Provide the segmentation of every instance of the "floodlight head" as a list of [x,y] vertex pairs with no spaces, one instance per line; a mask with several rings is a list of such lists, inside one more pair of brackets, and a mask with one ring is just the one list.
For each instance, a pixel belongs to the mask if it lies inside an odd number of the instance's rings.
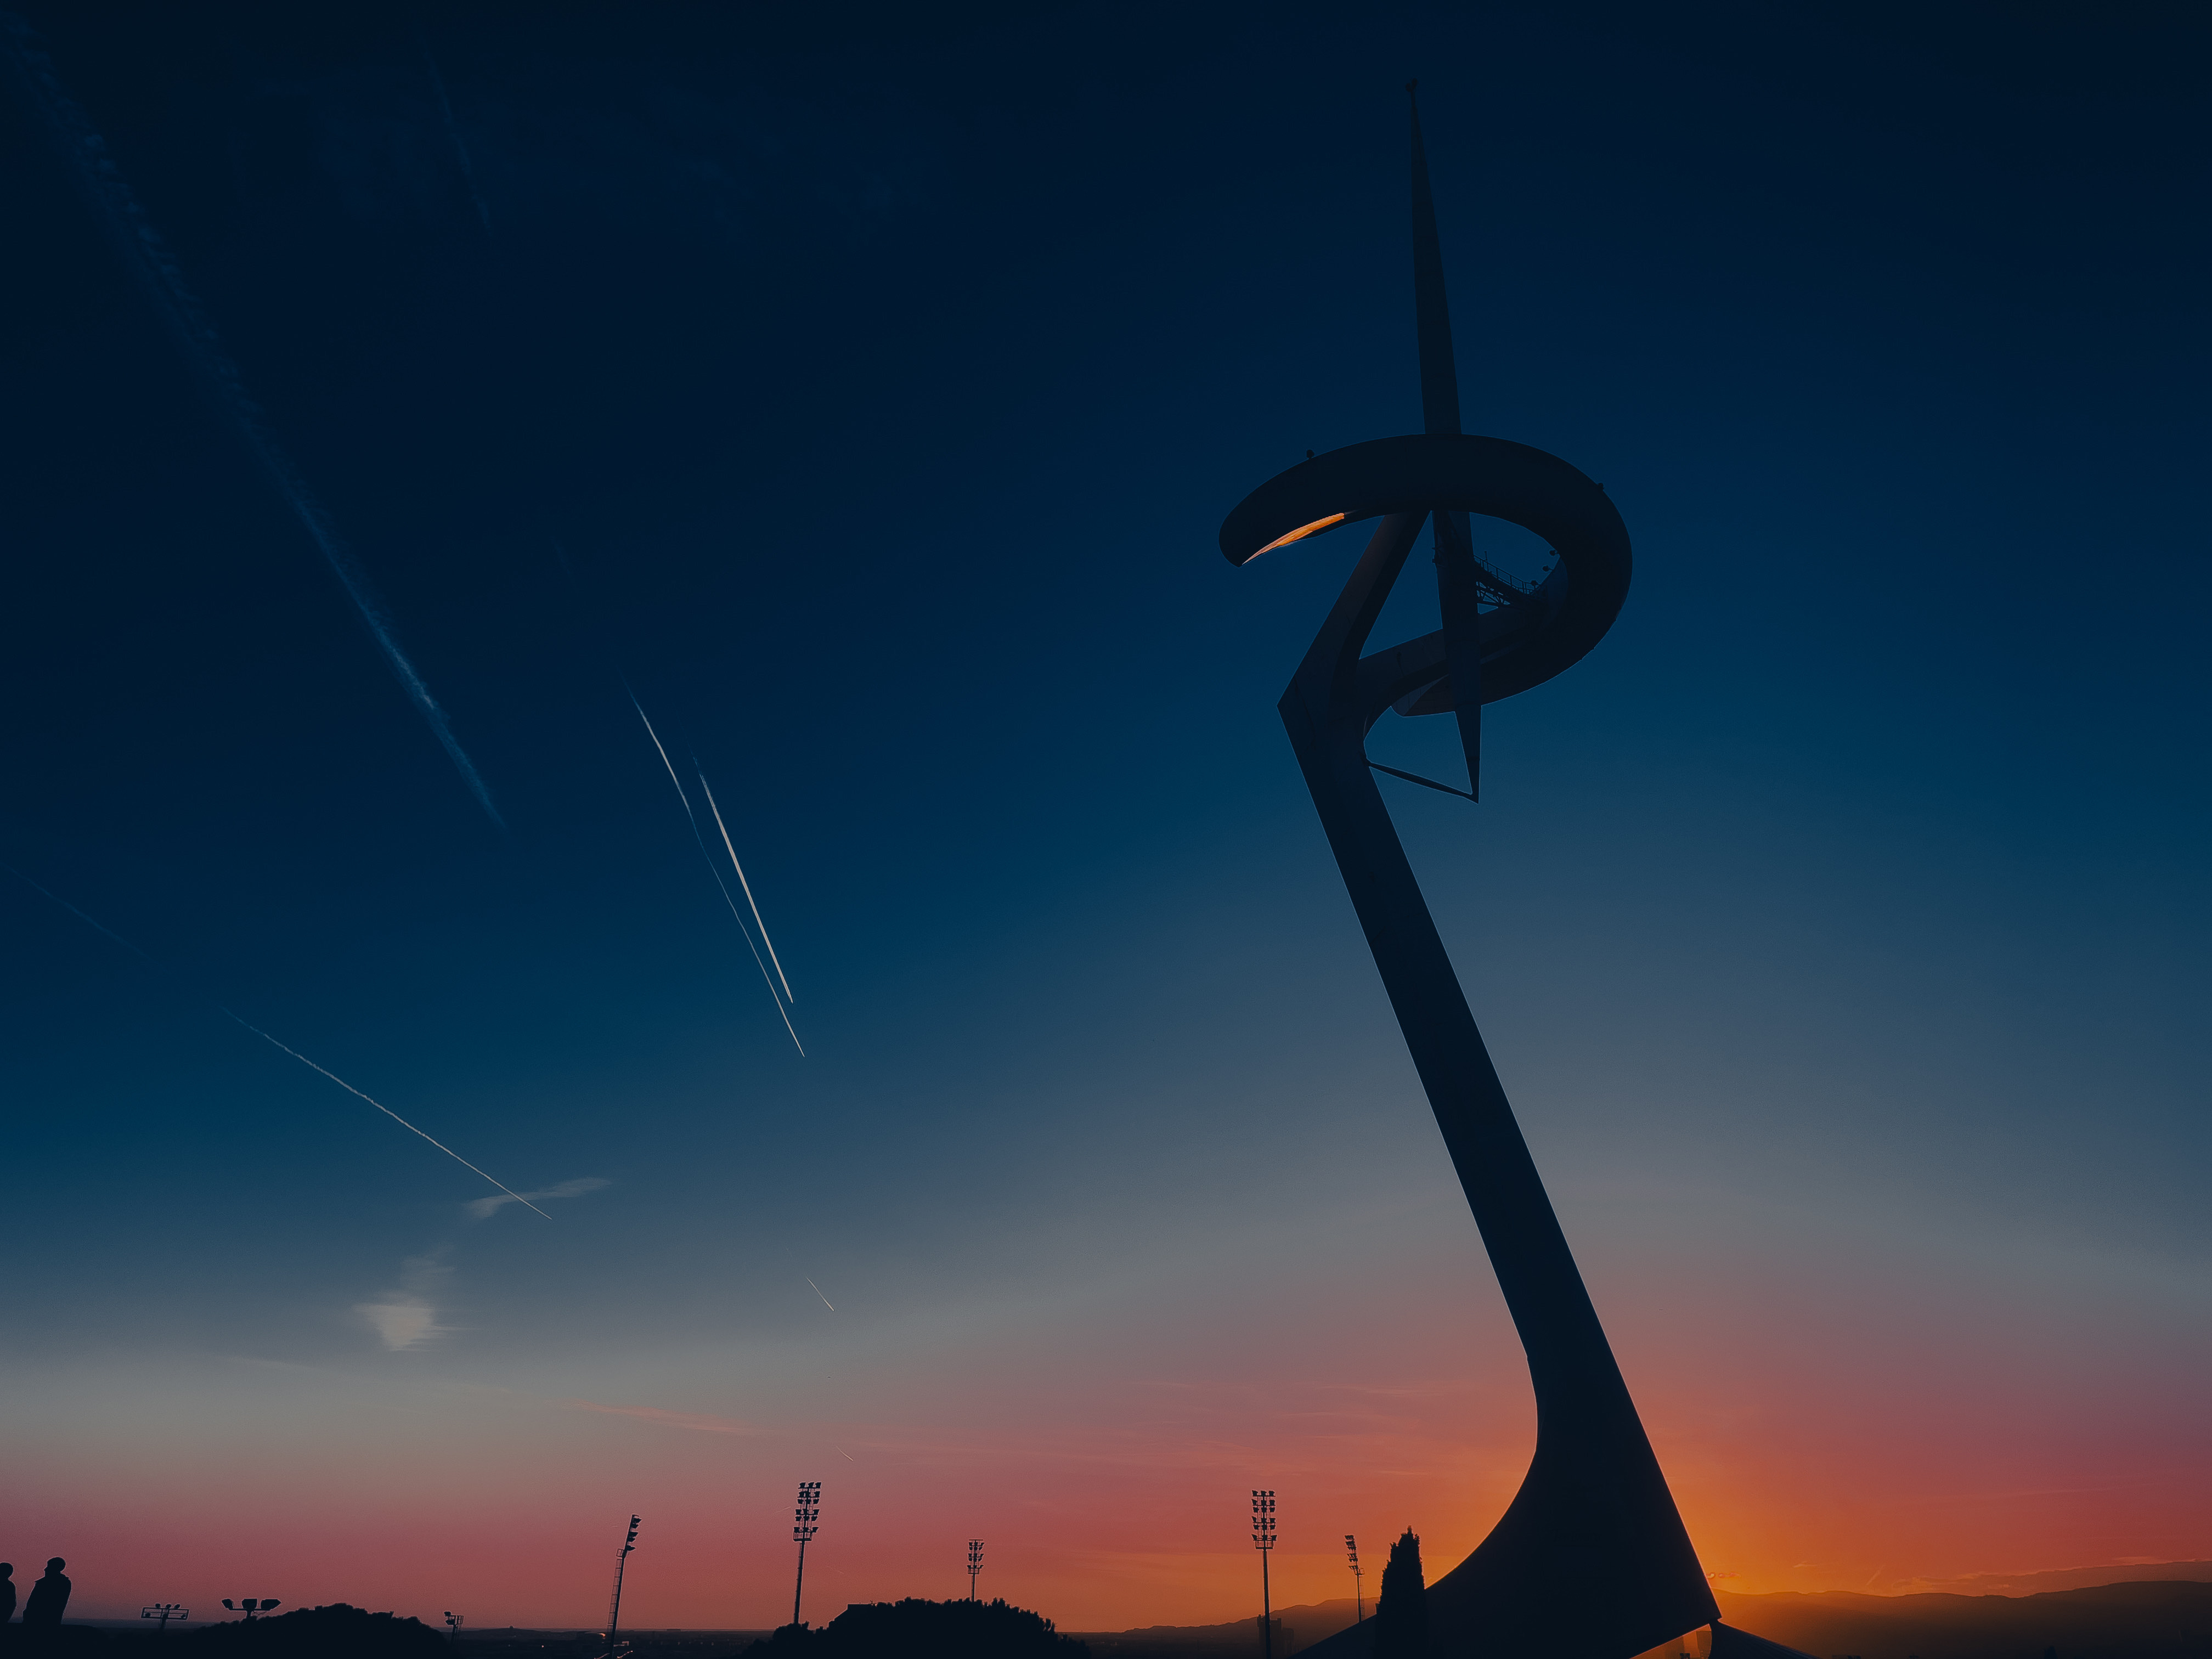
[[1264,1552],[1273,1548],[1276,1541],[1275,1498],[1273,1490],[1253,1489],[1251,1497],[1253,1542],[1255,1548]]
[[222,1604],[226,1609],[237,1611],[232,1598],[222,1598]]

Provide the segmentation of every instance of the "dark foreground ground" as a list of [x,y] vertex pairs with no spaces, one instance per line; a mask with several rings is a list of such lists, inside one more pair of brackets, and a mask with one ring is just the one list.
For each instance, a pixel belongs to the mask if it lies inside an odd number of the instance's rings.
[[[1737,1627],[1823,1659],[2212,1659],[2212,1583],[2143,1582],[2015,1596],[1932,1594],[1887,1597],[1841,1592],[1719,1596],[1724,1620]],[[15,1640],[0,1644],[0,1659],[295,1659],[293,1653],[240,1641],[233,1626],[170,1632],[79,1626],[65,1626],[50,1644]],[[1088,1647],[1089,1659],[1256,1659],[1261,1645],[1257,1618],[1210,1626],[1159,1626],[1115,1632],[1066,1632]],[[595,1632],[512,1630],[465,1632],[458,1659],[593,1659],[605,1650]],[[300,1659],[457,1659],[444,1636],[407,1620],[358,1626],[363,1640],[318,1643]],[[766,1631],[629,1632],[632,1659],[741,1659]],[[1285,1659],[1352,1621],[1348,1601],[1282,1609],[1273,1643],[1275,1659]],[[923,1659],[895,1644],[881,1648],[881,1659]]]

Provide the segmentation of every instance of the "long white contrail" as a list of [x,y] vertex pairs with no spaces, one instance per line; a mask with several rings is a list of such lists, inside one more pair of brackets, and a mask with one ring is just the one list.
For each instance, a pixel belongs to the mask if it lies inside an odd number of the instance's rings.
[[[698,770],[698,776],[715,822],[748,902],[763,944],[767,946],[771,962],[775,963],[778,978],[782,981],[786,999],[795,1000],[760,915],[757,902],[752,894],[702,770]],[[694,757],[695,770],[698,763]]]
[[503,830],[507,828],[480,774],[455,738],[445,713],[397,641],[390,620],[357,562],[276,436],[187,283],[177,259],[125,179],[101,135],[64,88],[30,25],[11,12],[0,11],[0,27],[17,80],[52,130],[96,216],[167,327],[186,362],[220,412],[226,416],[326,562],[398,678],[487,814]]
[[380,1111],[498,1188],[504,1194],[550,1220],[551,1217],[524,1196],[510,1188],[378,1101],[218,1003],[216,1006],[238,1024]]
[[739,927],[742,934],[771,994],[771,998],[801,1057],[805,1057],[805,1050],[796,1033],[783,1000],[778,994],[776,986],[746,929],[742,914],[738,911],[708,848],[689,799],[667,755],[635,695],[625,679],[623,684],[657,751],[660,756],[683,803],[702,854]]
[[[209,998],[210,1004],[236,1024],[372,1106],[451,1158],[517,1202],[550,1220],[545,1212],[374,1098],[246,1020],[226,1006]],[[0,864],[2,867],[48,899],[173,979],[177,975],[158,959],[14,866]]]
[[830,1304],[826,1297],[808,1276],[802,1275],[811,1288],[815,1289],[817,1296],[824,1302],[825,1305],[830,1311],[835,1312],[834,1304]]

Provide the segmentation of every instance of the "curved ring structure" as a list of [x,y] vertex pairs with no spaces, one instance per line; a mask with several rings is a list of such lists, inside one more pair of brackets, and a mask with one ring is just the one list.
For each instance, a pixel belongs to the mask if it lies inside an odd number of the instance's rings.
[[1632,565],[1626,527],[1603,489],[1571,465],[1542,451],[1504,440],[1453,433],[1414,434],[1370,441],[1315,457],[1260,486],[1231,512],[1219,532],[1222,551],[1233,565],[1350,523],[1392,514],[1446,512],[1478,514],[1509,521],[1547,539],[1559,556],[1559,565],[1527,597],[1483,618],[1481,702],[1492,703],[1541,683],[1577,663],[1608,630],[1626,597]]

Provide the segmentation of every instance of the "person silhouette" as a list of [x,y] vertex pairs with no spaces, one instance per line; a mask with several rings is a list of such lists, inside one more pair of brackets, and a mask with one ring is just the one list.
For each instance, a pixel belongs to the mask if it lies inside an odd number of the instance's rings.
[[24,1605],[22,1624],[27,1627],[58,1627],[70,1594],[72,1582],[63,1574],[65,1561],[59,1557],[49,1559],[44,1575],[33,1583]]
[[13,1616],[17,1599],[17,1589],[12,1578],[12,1563],[0,1562],[0,1625],[5,1625]]

